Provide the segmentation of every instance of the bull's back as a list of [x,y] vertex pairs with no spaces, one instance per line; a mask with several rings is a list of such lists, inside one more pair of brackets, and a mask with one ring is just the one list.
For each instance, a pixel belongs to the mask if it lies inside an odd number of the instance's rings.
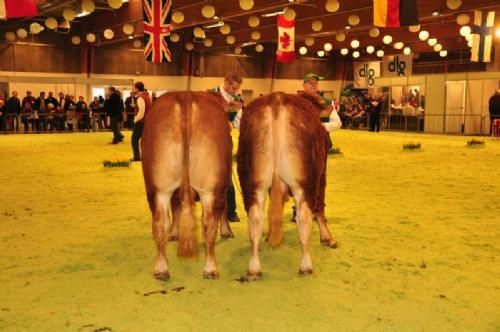
[[[219,100],[210,94],[203,92],[171,92],[160,97],[154,104],[145,117],[145,124],[141,142],[143,159],[143,171],[147,189],[162,190],[168,190],[179,187],[182,178],[183,160],[184,151],[189,152],[188,165],[191,180],[196,180],[197,167],[200,163],[199,159],[204,156],[207,161],[225,157],[230,150],[230,138],[226,115]],[[212,151],[211,155],[205,156],[203,150],[208,149]],[[218,150],[213,147],[217,145],[216,141],[222,147]],[[185,151],[182,145],[187,142],[188,147]],[[187,141],[183,139],[188,135]]]

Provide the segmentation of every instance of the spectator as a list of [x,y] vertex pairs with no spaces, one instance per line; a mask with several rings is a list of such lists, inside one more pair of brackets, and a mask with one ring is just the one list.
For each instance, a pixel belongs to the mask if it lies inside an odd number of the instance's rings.
[[500,119],[500,89],[497,89],[495,93],[489,100],[489,104],[490,122],[490,128],[489,133],[491,136],[492,132],[492,126],[495,119]]
[[35,122],[37,130],[38,131],[43,131],[47,130],[47,118],[46,120],[47,105],[45,97],[45,92],[41,91],[39,96],[35,101],[34,107],[35,111]]
[[90,126],[89,107],[88,109],[87,104],[84,100],[83,96],[79,96],[79,99],[76,105],[76,110],[78,121],[78,129],[82,131],[85,130],[88,132],[90,131]]
[[104,129],[102,128],[106,125],[105,124],[102,120],[102,119],[101,115],[103,110],[99,101],[99,98],[96,96],[89,106],[89,109],[91,113],[90,116],[92,117],[92,121],[94,129],[95,131],[95,122],[97,122],[99,129]]
[[0,93],[0,131],[5,131],[5,101],[4,97],[2,93]]
[[35,131],[34,112],[33,105],[30,101],[25,99],[27,98],[23,98],[24,103],[23,104],[22,112],[21,116],[21,120],[23,123],[24,127],[24,131],[25,133],[29,132],[29,127],[31,123],[32,126],[32,130]]
[[27,90],[26,95],[23,99],[21,103],[22,107],[24,108],[25,103],[27,102],[31,103],[32,109],[34,108],[35,99],[32,95],[32,92]]
[[126,127],[130,129],[133,129],[134,125],[134,116],[136,105],[136,99],[134,95],[133,91],[131,91],[129,97],[126,98],[125,103],[125,113],[126,115],[124,121],[126,121]]
[[18,94],[17,91],[13,91],[11,96],[7,101],[5,108],[6,108],[6,112],[10,118],[12,123],[12,130],[19,131],[19,116],[21,112],[21,103],[18,97],[17,98]]
[[111,144],[117,144],[123,141],[124,135],[119,131],[119,126],[122,119],[123,104],[119,96],[114,87],[109,87],[108,92],[109,90],[109,98],[106,103],[106,110],[109,115],[110,119],[110,126],[113,132],[113,139]]

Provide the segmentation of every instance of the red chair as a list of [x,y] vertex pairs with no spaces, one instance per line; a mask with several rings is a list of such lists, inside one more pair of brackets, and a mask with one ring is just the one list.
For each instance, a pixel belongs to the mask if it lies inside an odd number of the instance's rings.
[[492,136],[495,137],[500,137],[500,119],[496,119],[493,121],[492,132]]

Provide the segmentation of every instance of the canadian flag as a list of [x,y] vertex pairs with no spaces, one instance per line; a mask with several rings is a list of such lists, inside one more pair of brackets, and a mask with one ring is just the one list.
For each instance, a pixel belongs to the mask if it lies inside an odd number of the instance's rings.
[[277,15],[278,29],[278,40],[277,61],[284,63],[292,63],[295,59],[294,34],[295,20],[288,20],[282,15]]
[[29,17],[38,16],[38,12],[35,0],[0,0],[0,19],[7,19],[23,17]]

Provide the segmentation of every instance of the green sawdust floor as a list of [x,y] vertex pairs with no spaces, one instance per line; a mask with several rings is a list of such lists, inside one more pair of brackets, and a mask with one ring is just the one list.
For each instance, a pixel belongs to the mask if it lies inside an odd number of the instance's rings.
[[[314,273],[312,277],[300,278],[297,274],[300,254],[295,224],[289,223],[291,204],[286,207],[285,238],[282,246],[274,251],[262,245],[263,280],[253,283],[236,281],[246,272],[249,255],[246,218],[238,192],[238,212],[243,222],[232,225],[237,238],[217,243],[216,251],[221,278],[215,281],[202,279],[203,254],[196,261],[176,259],[174,244],[168,247],[172,280],[163,283],[152,278],[152,265],[155,252],[140,164],[124,169],[103,167],[102,161],[131,158],[130,133],[126,133],[125,143],[117,146],[107,144],[111,139],[111,133],[0,136],[0,331],[170,331],[174,330],[337,331],[500,331],[500,142],[487,138],[484,148],[466,148],[468,138],[394,133],[371,133],[345,130],[332,135],[344,154],[328,158],[327,212],[330,228],[339,240],[339,248],[334,250],[321,247],[315,225],[312,244]],[[421,152],[403,152],[402,145],[412,141],[423,144]]]

